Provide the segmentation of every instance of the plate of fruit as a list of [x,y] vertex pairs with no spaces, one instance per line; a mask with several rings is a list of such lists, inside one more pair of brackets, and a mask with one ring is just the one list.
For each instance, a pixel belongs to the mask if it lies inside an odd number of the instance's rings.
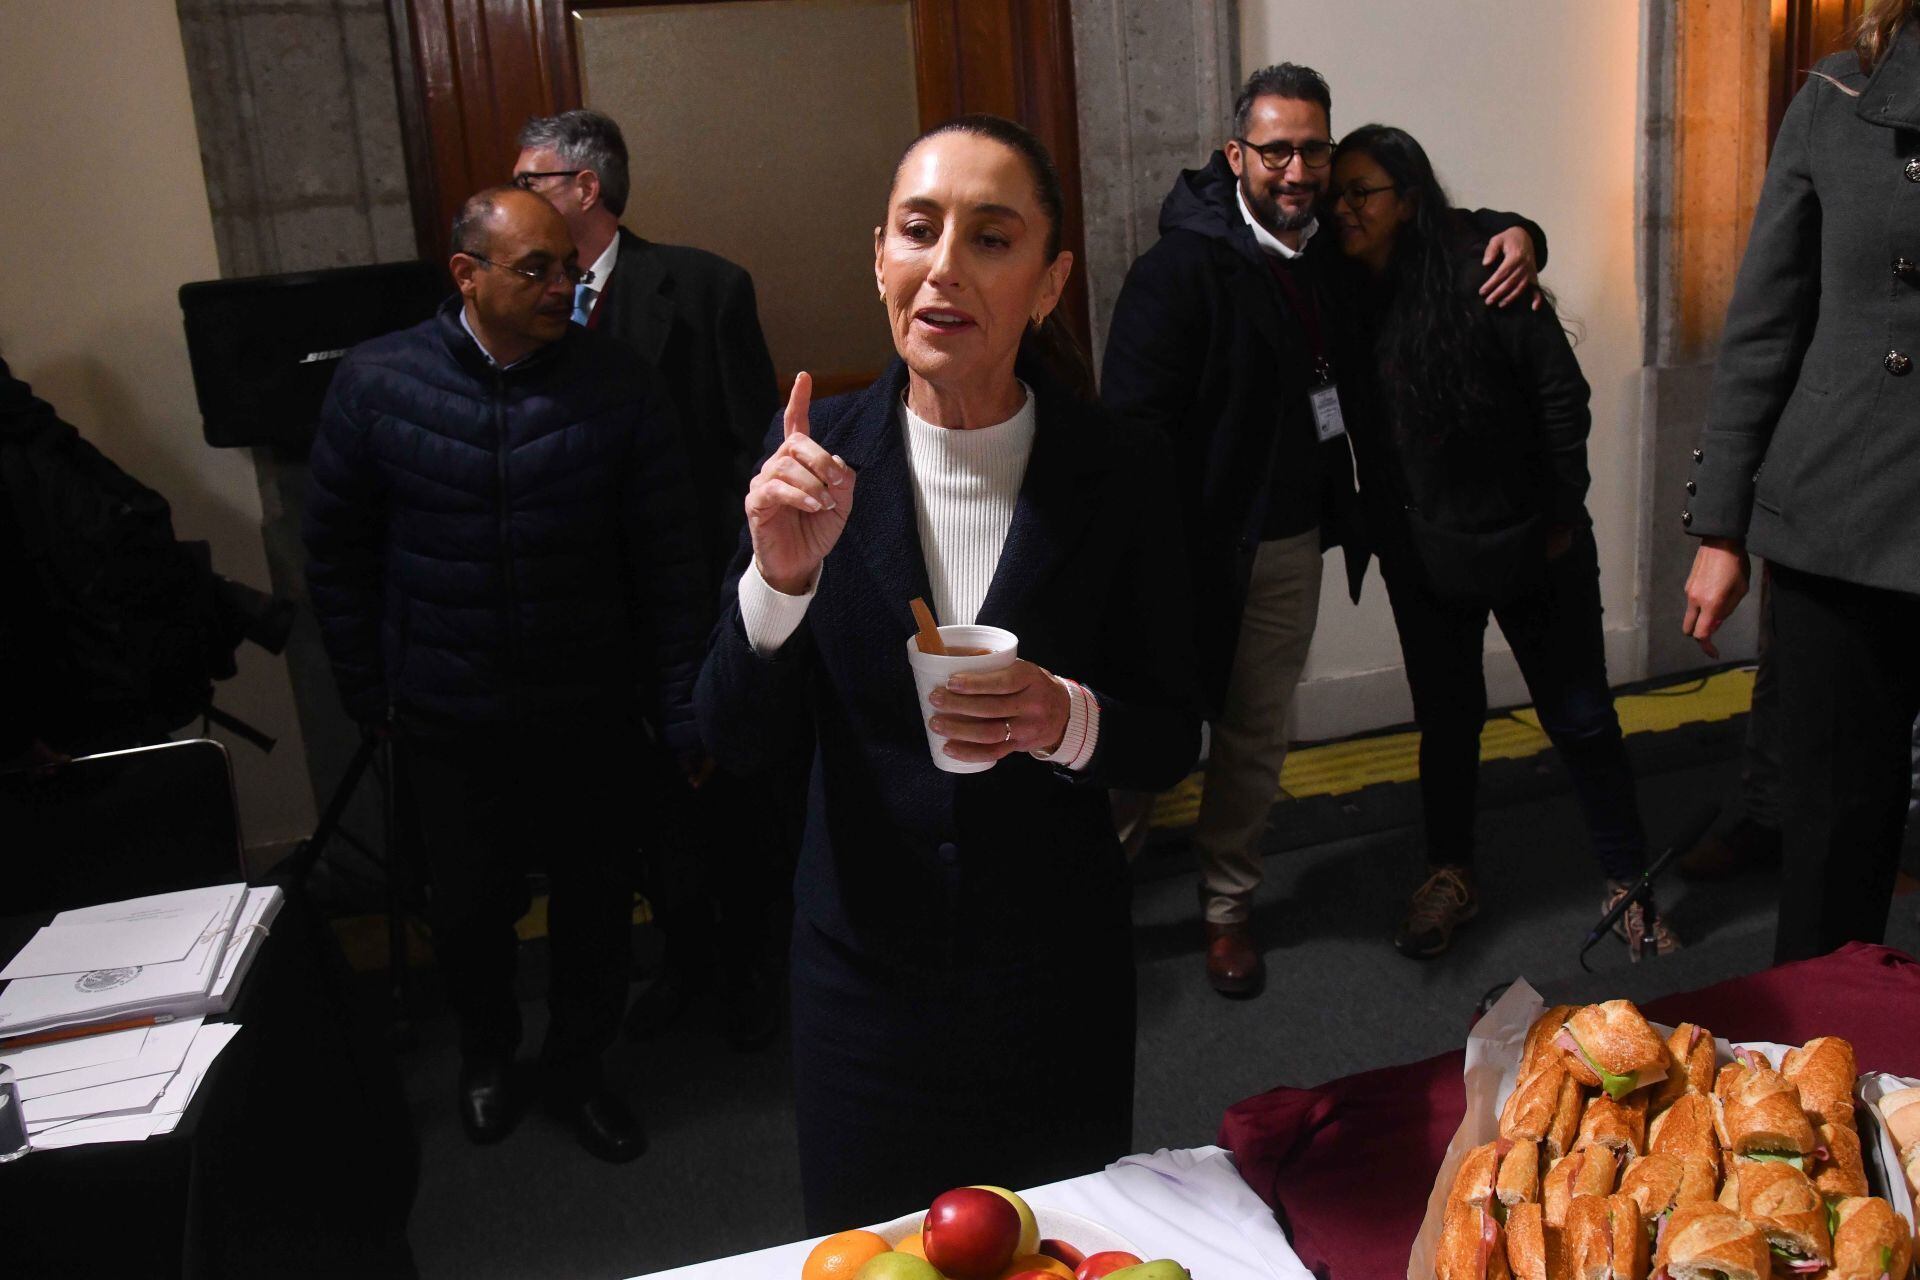
[[1078,1215],[1044,1206],[1035,1211],[1017,1194],[1002,1188],[978,1186],[952,1189],[937,1197],[929,1208],[868,1229],[842,1232],[818,1242],[803,1267],[802,1280],[1191,1280],[1188,1272],[1173,1260],[1143,1260],[1135,1247],[1115,1231]]

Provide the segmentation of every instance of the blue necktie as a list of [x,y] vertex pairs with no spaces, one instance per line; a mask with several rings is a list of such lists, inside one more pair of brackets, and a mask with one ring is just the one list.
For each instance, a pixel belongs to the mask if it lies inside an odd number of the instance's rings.
[[583,326],[587,326],[594,298],[594,291],[590,285],[583,283],[575,286],[575,304],[571,319],[573,323]]

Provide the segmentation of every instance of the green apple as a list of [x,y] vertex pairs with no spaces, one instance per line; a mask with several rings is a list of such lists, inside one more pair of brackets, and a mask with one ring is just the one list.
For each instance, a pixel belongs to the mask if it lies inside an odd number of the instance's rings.
[[1040,1240],[1036,1218],[1030,1206],[1016,1192],[997,1186],[977,1185],[974,1189],[986,1190],[1003,1198],[1015,1209],[1020,1221],[1020,1236],[1015,1251],[1015,1256],[1027,1256],[1039,1253]]
[[855,1280],[944,1280],[940,1272],[928,1261],[914,1255],[895,1251],[876,1255],[865,1263],[856,1274]]
[[1193,1280],[1185,1267],[1170,1258],[1145,1262],[1110,1273],[1104,1280]]

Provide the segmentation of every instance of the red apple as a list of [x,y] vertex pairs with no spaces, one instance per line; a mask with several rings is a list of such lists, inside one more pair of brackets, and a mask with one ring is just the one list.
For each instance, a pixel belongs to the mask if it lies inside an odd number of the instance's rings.
[[1088,1255],[1075,1271],[1075,1280],[1098,1280],[1112,1272],[1140,1264],[1142,1259],[1124,1251],[1110,1250]]
[[1071,1269],[1076,1268],[1085,1261],[1086,1255],[1079,1249],[1070,1243],[1057,1239],[1049,1238],[1041,1241],[1039,1250],[1041,1254],[1059,1261]]
[[952,1280],[990,1280],[1003,1272],[1014,1257],[1021,1230],[1020,1216],[1008,1201],[993,1192],[972,1186],[947,1191],[934,1200],[924,1220],[922,1242],[927,1261]]

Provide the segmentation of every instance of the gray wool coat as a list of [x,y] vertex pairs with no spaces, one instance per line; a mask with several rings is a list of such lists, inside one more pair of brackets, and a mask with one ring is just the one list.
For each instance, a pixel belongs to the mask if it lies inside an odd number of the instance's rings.
[[1707,420],[1697,449],[1682,522],[1693,536],[1743,537],[1752,551],[1773,562],[1853,583],[1920,594],[1920,22],[1908,21],[1870,79],[1850,52],[1820,62],[1788,109],[1778,136],[1727,319]]

